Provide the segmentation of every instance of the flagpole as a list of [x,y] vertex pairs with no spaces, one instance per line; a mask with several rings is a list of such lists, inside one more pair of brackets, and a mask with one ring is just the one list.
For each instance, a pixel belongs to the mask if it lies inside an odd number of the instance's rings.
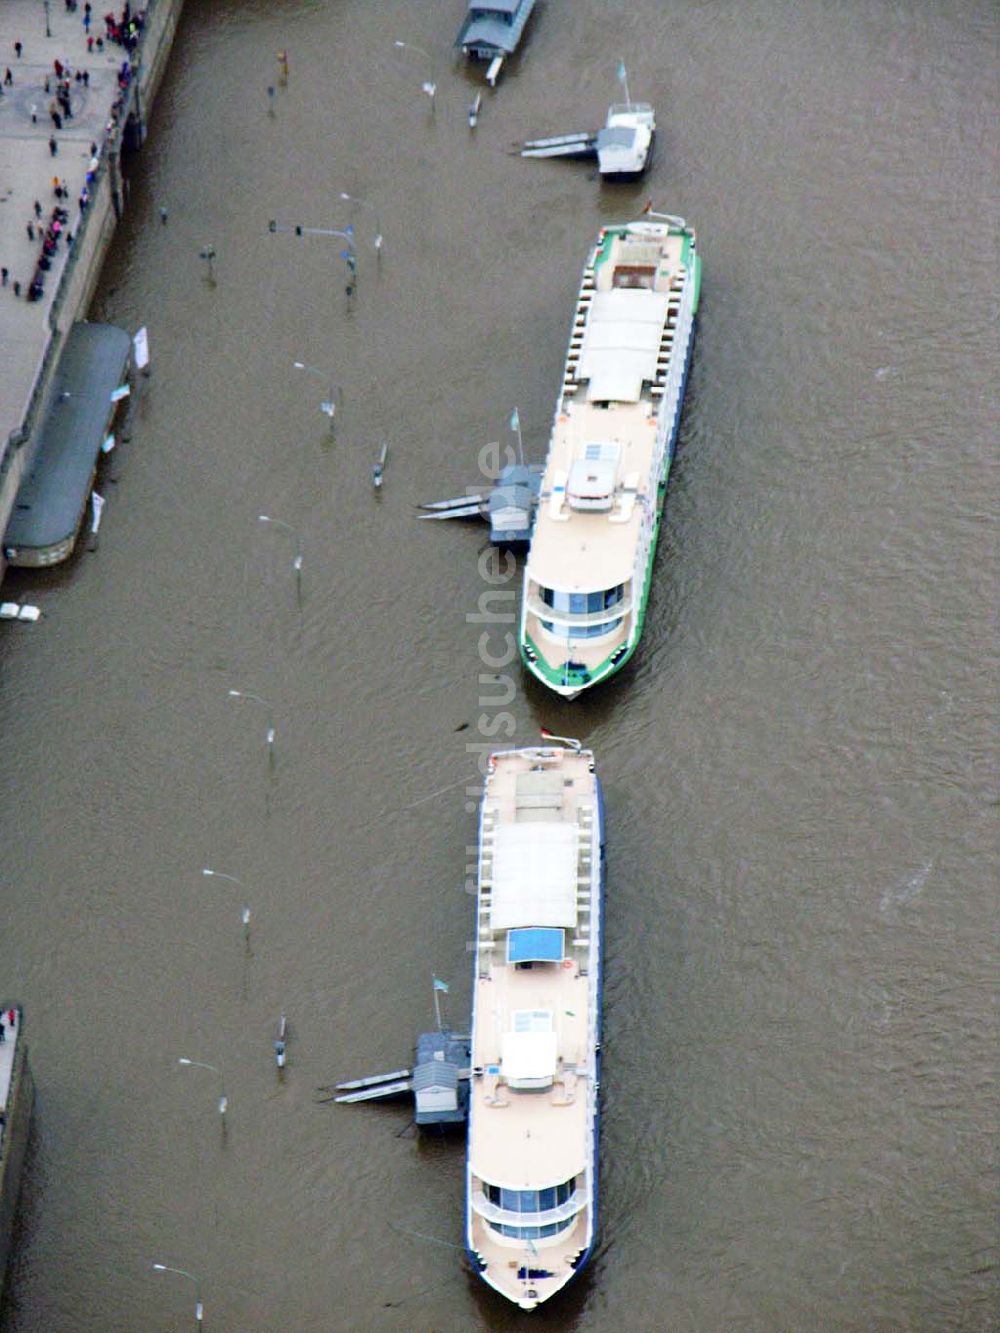
[[523,442],[518,408],[516,406],[512,415],[511,423],[516,432],[518,440],[518,447],[519,463],[523,468],[524,465]]
[[631,102],[628,84],[627,71],[623,60],[619,60],[618,77],[624,87],[625,92],[627,109],[631,110]]
[[437,984],[437,978],[432,975],[432,984],[435,1012],[438,1031],[442,1031],[442,1022],[439,997],[439,988]]

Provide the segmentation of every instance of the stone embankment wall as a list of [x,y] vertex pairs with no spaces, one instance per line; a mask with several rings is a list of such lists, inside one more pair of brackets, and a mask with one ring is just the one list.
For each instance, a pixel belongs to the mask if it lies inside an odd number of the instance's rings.
[[17,1049],[7,1099],[4,1106],[5,1122],[0,1139],[0,1295],[2,1293],[9,1254],[23,1166],[29,1135],[34,1099],[34,1086],[28,1059],[27,1044],[19,1031],[17,1039]]
[[[125,207],[118,161],[123,124],[115,145],[110,147],[94,191],[84,227],[78,229],[71,265],[67,267],[50,316],[54,331],[63,336],[75,320],[83,317],[95,290],[108,246]],[[130,108],[139,107],[142,118],[141,135],[145,134],[145,124],[166,66],[184,0],[155,0],[146,6],[147,22],[142,37],[137,77],[138,89],[132,91],[128,104]]]

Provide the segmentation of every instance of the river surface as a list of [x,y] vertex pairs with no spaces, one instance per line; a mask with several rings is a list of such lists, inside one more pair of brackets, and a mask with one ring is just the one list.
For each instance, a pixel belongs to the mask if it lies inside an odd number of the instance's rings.
[[[127,443],[112,457],[99,545],[57,573],[10,576],[4,593],[34,597],[46,618],[0,635],[1,985],[26,1006],[38,1092],[37,1120],[1,1325],[5,1332],[180,1329],[192,1321],[194,1288],[153,1261],[195,1272],[209,1330],[250,1331],[678,1330],[991,1330],[1000,1318],[995,1244],[997,771],[996,10],[987,0],[764,0],[677,4],[547,0],[472,134],[465,113],[482,78],[451,63],[461,4],[189,0],[142,154],[131,163],[131,211],[113,246],[90,317],[149,328],[153,362]],[[317,1086],[407,1063],[416,1031],[433,1023],[431,972],[451,982],[444,1016],[468,1021],[471,903],[463,887],[483,739],[532,743],[541,724],[594,747],[610,814],[601,1241],[589,1271],[533,1317],[508,1307],[463,1267],[463,1144],[412,1138],[406,1109],[315,1105]],[[647,198],[695,223],[705,266],[699,333],[644,640],[631,666],[608,686],[570,705],[479,655],[502,656],[504,624],[476,623],[485,528],[415,523],[412,505],[478,483],[477,453],[519,410],[529,457],[543,458],[580,270],[600,223],[633,217]],[[511,158],[512,140],[597,125],[616,92],[617,59],[661,119],[654,171],[636,187],[603,187],[583,164]],[[268,231],[278,225],[357,230],[360,283],[349,310],[338,238]],[[330,372],[343,389],[333,440],[318,406],[329,386],[293,360]],[[292,1024],[289,1066],[279,1082],[269,1044],[280,1011]],[[177,1065],[179,1056],[219,1066],[230,1103],[223,1134],[213,1071]],[[383,494],[375,498],[369,476],[382,439],[391,445]],[[297,539],[264,513],[302,534],[301,596],[291,567]],[[376,210],[385,239],[380,268],[372,246]],[[214,246],[214,287],[199,251]]]

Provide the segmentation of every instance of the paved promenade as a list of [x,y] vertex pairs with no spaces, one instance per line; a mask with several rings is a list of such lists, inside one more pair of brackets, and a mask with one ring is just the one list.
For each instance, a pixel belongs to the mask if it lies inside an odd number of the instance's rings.
[[[117,72],[127,55],[119,44],[109,44],[88,54],[82,0],[74,14],[67,11],[64,0],[50,0],[48,25],[53,35],[46,36],[45,6],[38,0],[4,0],[0,5],[0,80],[9,67],[13,82],[4,84],[0,107],[0,265],[8,271],[7,285],[0,289],[0,447],[20,425],[49,339],[47,316],[68,256],[64,231],[46,274],[42,299],[30,303],[26,298],[42,248],[42,234],[29,239],[28,224],[36,225],[35,200],[41,205],[43,231],[57,203],[68,211],[67,229],[74,234],[81,218],[79,201],[91,160],[91,145],[103,146],[111,108],[119,94]],[[72,116],[56,129],[49,112],[56,88],[53,61],[90,73],[88,86],[70,78]],[[91,36],[103,35],[106,5],[95,4]],[[52,187],[55,175],[66,182],[67,199],[57,199]],[[50,153],[50,135],[56,139],[57,153]],[[23,45],[19,59],[14,46],[18,41]],[[50,92],[45,91],[45,77],[50,76]],[[15,295],[14,282],[20,283],[20,296]]]

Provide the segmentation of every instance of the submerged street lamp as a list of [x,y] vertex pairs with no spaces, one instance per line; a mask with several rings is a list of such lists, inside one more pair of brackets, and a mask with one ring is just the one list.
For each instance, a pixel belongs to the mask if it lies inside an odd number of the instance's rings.
[[432,112],[435,104],[436,83],[433,78],[433,58],[427,50],[415,44],[398,39],[393,43],[397,49],[411,50],[421,55],[426,59],[429,77],[421,84],[422,91],[426,93],[430,99]]
[[198,1277],[189,1271],[155,1262],[152,1265],[153,1269],[159,1272],[168,1272],[180,1275],[192,1281],[195,1288],[195,1316],[196,1322],[201,1323],[203,1318],[203,1306],[200,1298],[199,1281]]
[[298,574],[301,570],[303,565],[302,542],[301,536],[297,530],[285,521],[261,513],[258,517],[260,523],[272,524],[289,533],[293,538],[296,544],[296,554],[293,561],[293,568]]
[[[298,531],[285,521],[261,513],[258,517],[260,523],[272,524],[289,533],[292,537],[296,545],[296,552],[292,565],[296,578],[297,601],[301,609],[302,591],[302,570],[303,564],[302,539]],[[331,413],[331,432],[332,430],[332,403],[330,403]]]
[[343,238],[348,242],[347,249],[339,253],[345,261],[348,271],[348,284],[346,289],[349,300],[354,295],[357,273],[357,261],[353,245],[354,228],[350,225],[343,230],[338,229],[307,227],[300,224],[280,224],[272,218],[267,225],[270,233],[291,233],[297,236],[316,235]]
[[269,757],[273,764],[276,730],[273,721],[273,706],[258,695],[233,689],[229,689],[227,693],[230,698],[244,699],[259,704],[268,711],[268,725],[266,735],[266,743],[268,747]]
[[378,214],[373,204],[366,200],[348,193],[340,191],[340,199],[369,209],[373,212],[375,227],[374,248],[380,258],[383,242],[383,237]]
[[224,1120],[228,1107],[228,1099],[226,1095],[223,1077],[220,1069],[212,1064],[190,1059],[186,1057],[178,1057],[178,1063],[183,1066],[194,1067],[208,1069],[219,1076],[220,1092],[218,1106],[219,1114]]
[[[219,878],[233,883],[241,888],[245,887],[240,879],[232,875],[217,871],[207,867],[203,867],[201,872],[203,876]],[[248,928],[251,914],[249,906],[244,906],[242,910],[241,919],[244,926]]]
[[324,380],[329,383],[328,399],[320,403],[320,411],[329,417],[332,428],[336,407],[335,398],[342,403],[343,393],[341,386],[334,381],[332,374],[309,364],[297,360],[293,361],[293,367],[307,372]]

